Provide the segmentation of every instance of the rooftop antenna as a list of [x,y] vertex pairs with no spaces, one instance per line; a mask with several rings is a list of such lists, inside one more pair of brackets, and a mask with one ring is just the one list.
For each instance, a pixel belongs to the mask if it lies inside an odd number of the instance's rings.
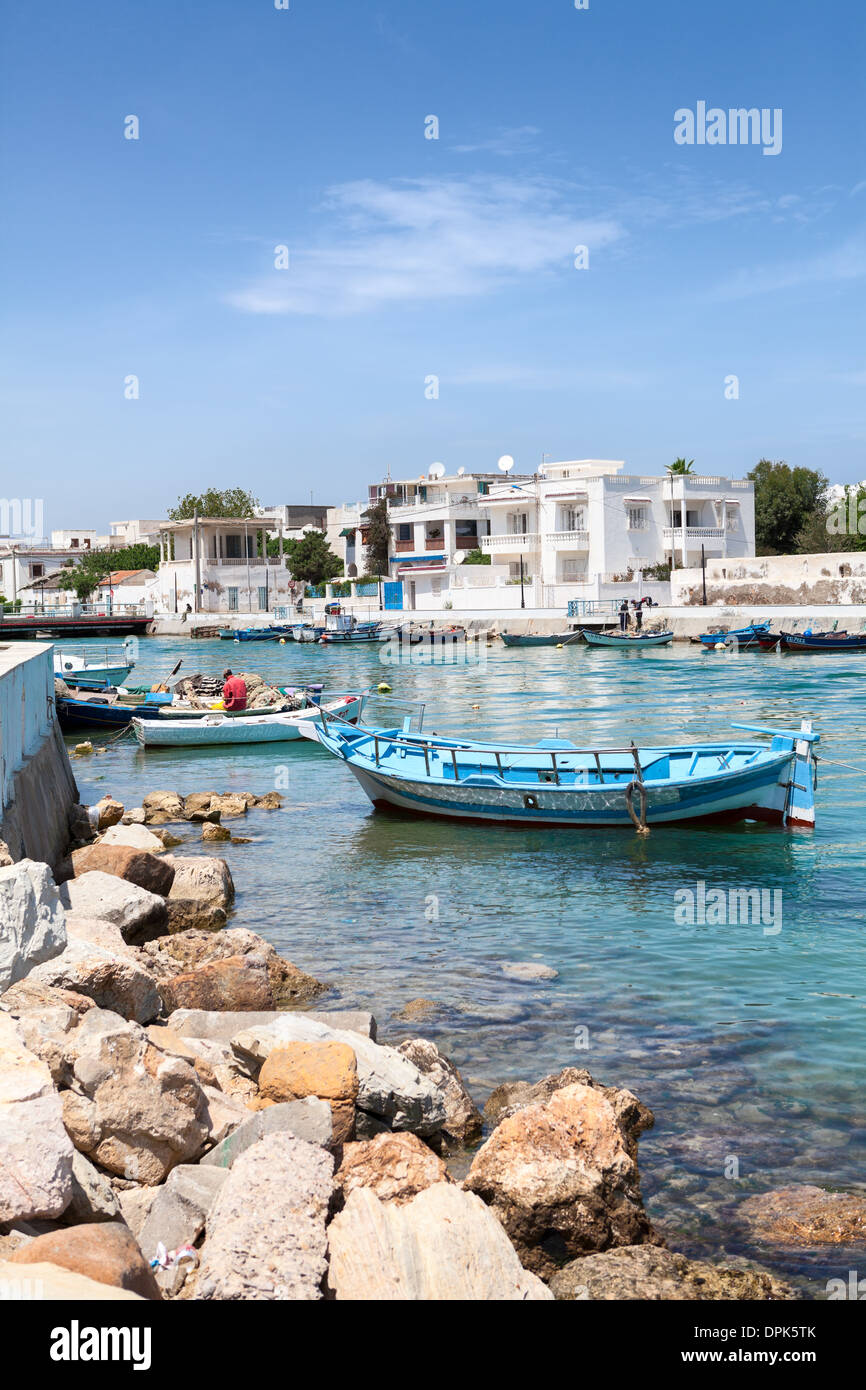
[[460,466],[457,471],[457,476],[463,477],[465,473],[465,466]]
[[498,468],[504,473],[509,473],[514,467],[514,458],[510,455],[502,455],[498,460]]
[[437,480],[443,477],[445,473],[445,466],[440,462],[436,462],[430,466],[428,476],[433,479]]

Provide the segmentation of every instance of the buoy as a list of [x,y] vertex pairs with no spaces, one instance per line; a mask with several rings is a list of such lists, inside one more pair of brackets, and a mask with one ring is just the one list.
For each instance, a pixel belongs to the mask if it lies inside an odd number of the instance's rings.
[[563,645],[562,643],[558,643],[557,645],[556,643],[556,649],[563,649]]
[[391,686],[386,682],[383,681],[378,684],[377,688],[378,692],[382,694],[391,693]]
[[715,650],[720,651],[725,651],[726,647],[724,642],[715,644]]
[[476,711],[481,709],[481,705],[476,703],[471,706],[472,710]]
[[279,645],[285,645],[286,643],[286,639],[284,638],[280,638],[279,641]]

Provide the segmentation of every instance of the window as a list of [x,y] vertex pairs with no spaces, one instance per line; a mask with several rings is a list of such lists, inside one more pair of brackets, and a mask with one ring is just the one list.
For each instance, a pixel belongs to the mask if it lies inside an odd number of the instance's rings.
[[580,581],[585,579],[587,573],[581,560],[572,558],[563,560],[563,578],[567,581]]
[[258,606],[260,611],[266,612],[268,608],[268,590],[267,586],[258,586]]
[[648,528],[648,519],[646,507],[638,505],[628,506],[628,530],[644,530]]
[[736,532],[738,529],[738,520],[737,509],[734,508],[727,511],[727,532]]
[[582,531],[586,529],[585,514],[584,508],[580,507],[564,507],[562,510],[562,520],[561,529],[565,531]]
[[433,596],[437,597],[441,595],[443,582],[441,578],[434,578],[431,582],[431,592]]
[[241,536],[238,534],[230,534],[225,537],[225,552],[226,558],[233,558],[238,559],[242,558]]
[[514,535],[526,535],[528,529],[527,524],[528,518],[526,513],[519,513],[515,514],[509,514],[508,521],[508,533]]
[[397,535],[396,538],[399,541],[412,541],[413,537],[413,529],[411,524],[401,523],[396,528]]
[[228,608],[229,612],[234,612],[238,611],[238,587],[229,587],[227,591],[228,595]]
[[70,543],[70,548],[77,549],[79,546],[79,542],[78,538],[71,538]]
[[43,578],[45,573],[45,568],[43,563],[34,563],[32,566],[32,578]]

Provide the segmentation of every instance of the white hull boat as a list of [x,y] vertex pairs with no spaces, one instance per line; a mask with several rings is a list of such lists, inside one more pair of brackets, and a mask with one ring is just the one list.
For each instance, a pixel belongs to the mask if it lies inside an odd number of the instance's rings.
[[220,712],[210,712],[197,719],[132,719],[132,725],[139,743],[144,747],[185,747],[291,741],[302,737],[305,727],[321,722],[323,707],[327,715],[334,715],[352,724],[359,716],[363,697],[359,694],[349,694],[334,699],[321,706],[311,702],[307,708],[292,712],[252,714],[239,718]]

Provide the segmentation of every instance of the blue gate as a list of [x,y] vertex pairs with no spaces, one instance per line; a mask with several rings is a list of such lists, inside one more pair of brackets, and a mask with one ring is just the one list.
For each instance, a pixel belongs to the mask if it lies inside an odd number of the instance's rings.
[[403,606],[403,588],[402,581],[397,581],[393,582],[384,582],[383,586],[384,594],[384,609],[402,610]]

